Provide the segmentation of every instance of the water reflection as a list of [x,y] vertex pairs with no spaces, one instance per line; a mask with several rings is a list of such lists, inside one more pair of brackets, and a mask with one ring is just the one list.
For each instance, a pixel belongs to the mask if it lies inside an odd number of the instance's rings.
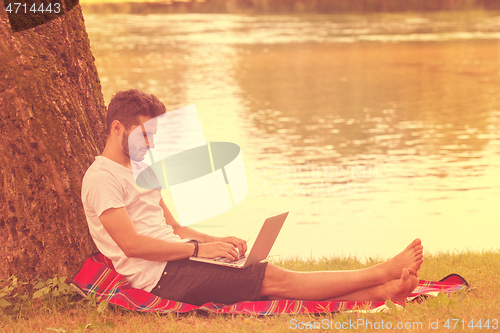
[[490,121],[491,107],[498,95],[498,90],[493,82],[498,82],[499,49],[497,44],[468,42],[465,46],[461,41],[444,45],[423,43],[391,44],[368,43],[364,44],[301,44],[299,49],[294,45],[239,47],[240,62],[235,75],[244,92],[244,98],[251,103],[249,117],[258,129],[270,136],[290,136],[290,146],[296,147],[319,146],[325,148],[324,155],[333,149],[337,156],[347,157],[362,154],[407,155],[426,155],[439,154],[443,150],[462,159],[472,157],[469,153],[483,150],[491,134]]
[[257,232],[264,217],[290,210],[290,215],[273,250],[274,254],[310,256],[333,255],[390,256],[414,237],[420,236],[430,251],[497,248],[497,241],[493,235],[499,232],[495,199],[500,193],[499,163],[500,71],[500,19],[496,17],[438,17],[407,14],[387,16],[312,17],[220,15],[135,15],[86,16],[86,22],[106,101],[116,91],[135,87],[154,93],[171,109],[196,103],[207,140],[236,142],[241,146],[249,179],[249,197],[233,210],[196,226],[209,233],[236,234],[246,239]]

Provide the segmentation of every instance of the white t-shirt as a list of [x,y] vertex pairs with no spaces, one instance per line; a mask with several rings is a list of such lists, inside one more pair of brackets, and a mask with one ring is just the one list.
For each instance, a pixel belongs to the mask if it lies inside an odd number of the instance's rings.
[[139,234],[169,241],[182,241],[180,237],[174,234],[171,226],[166,224],[163,214],[163,210],[159,205],[161,198],[160,189],[145,189],[137,186],[134,179],[133,171],[105,157],[97,156],[95,160],[86,173],[83,179],[82,190],[82,200],[91,235],[99,251],[113,262],[116,271],[125,277],[131,284],[133,288],[151,291],[157,284],[165,267],[166,262],[144,260],[144,259],[127,257],[110,236],[104,228],[99,217],[106,209],[125,207],[136,229]]

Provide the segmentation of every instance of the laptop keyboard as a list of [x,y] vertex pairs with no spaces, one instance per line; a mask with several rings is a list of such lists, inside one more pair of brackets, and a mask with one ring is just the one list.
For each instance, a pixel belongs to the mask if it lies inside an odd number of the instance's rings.
[[220,257],[214,258],[214,261],[222,262],[226,263],[230,263],[233,264],[238,265],[242,263],[246,260],[247,256],[246,255],[244,256],[240,256],[240,259],[236,260],[229,259],[225,257]]

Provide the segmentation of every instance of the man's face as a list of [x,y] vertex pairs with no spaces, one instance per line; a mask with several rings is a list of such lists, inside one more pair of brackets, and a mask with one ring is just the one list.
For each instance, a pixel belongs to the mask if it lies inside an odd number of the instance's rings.
[[140,125],[133,125],[129,130],[125,130],[122,136],[121,141],[122,152],[133,161],[143,161],[146,154],[150,148],[154,148],[153,136],[157,131],[157,119],[144,116],[139,116]]

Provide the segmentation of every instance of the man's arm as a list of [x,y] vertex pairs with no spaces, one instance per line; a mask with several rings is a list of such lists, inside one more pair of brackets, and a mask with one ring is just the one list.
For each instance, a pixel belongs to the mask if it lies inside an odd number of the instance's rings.
[[99,218],[104,227],[108,233],[124,253],[128,257],[137,257],[148,260],[157,261],[166,261],[182,259],[188,257],[194,253],[194,244],[169,242],[138,234],[125,208],[125,207],[119,208],[111,208],[104,211]]
[[163,210],[166,223],[170,225],[173,229],[175,234],[182,238],[192,238],[197,240],[202,243],[217,242],[223,242],[231,244],[237,248],[240,255],[244,255],[247,249],[246,241],[236,237],[216,237],[199,232],[191,228],[182,226],[177,222],[164,202],[162,198],[160,201],[160,206]]
[[[111,208],[104,211],[99,218],[105,229],[127,257],[141,258],[146,260],[157,261],[167,261],[183,259],[192,255],[194,251],[195,245],[190,243],[176,242],[170,242],[138,234],[125,208],[125,206],[120,208]],[[200,244],[199,249],[198,256],[208,258],[220,256],[226,257],[230,259],[234,259],[238,258],[238,253],[233,245],[225,242],[211,242],[213,243]]]

